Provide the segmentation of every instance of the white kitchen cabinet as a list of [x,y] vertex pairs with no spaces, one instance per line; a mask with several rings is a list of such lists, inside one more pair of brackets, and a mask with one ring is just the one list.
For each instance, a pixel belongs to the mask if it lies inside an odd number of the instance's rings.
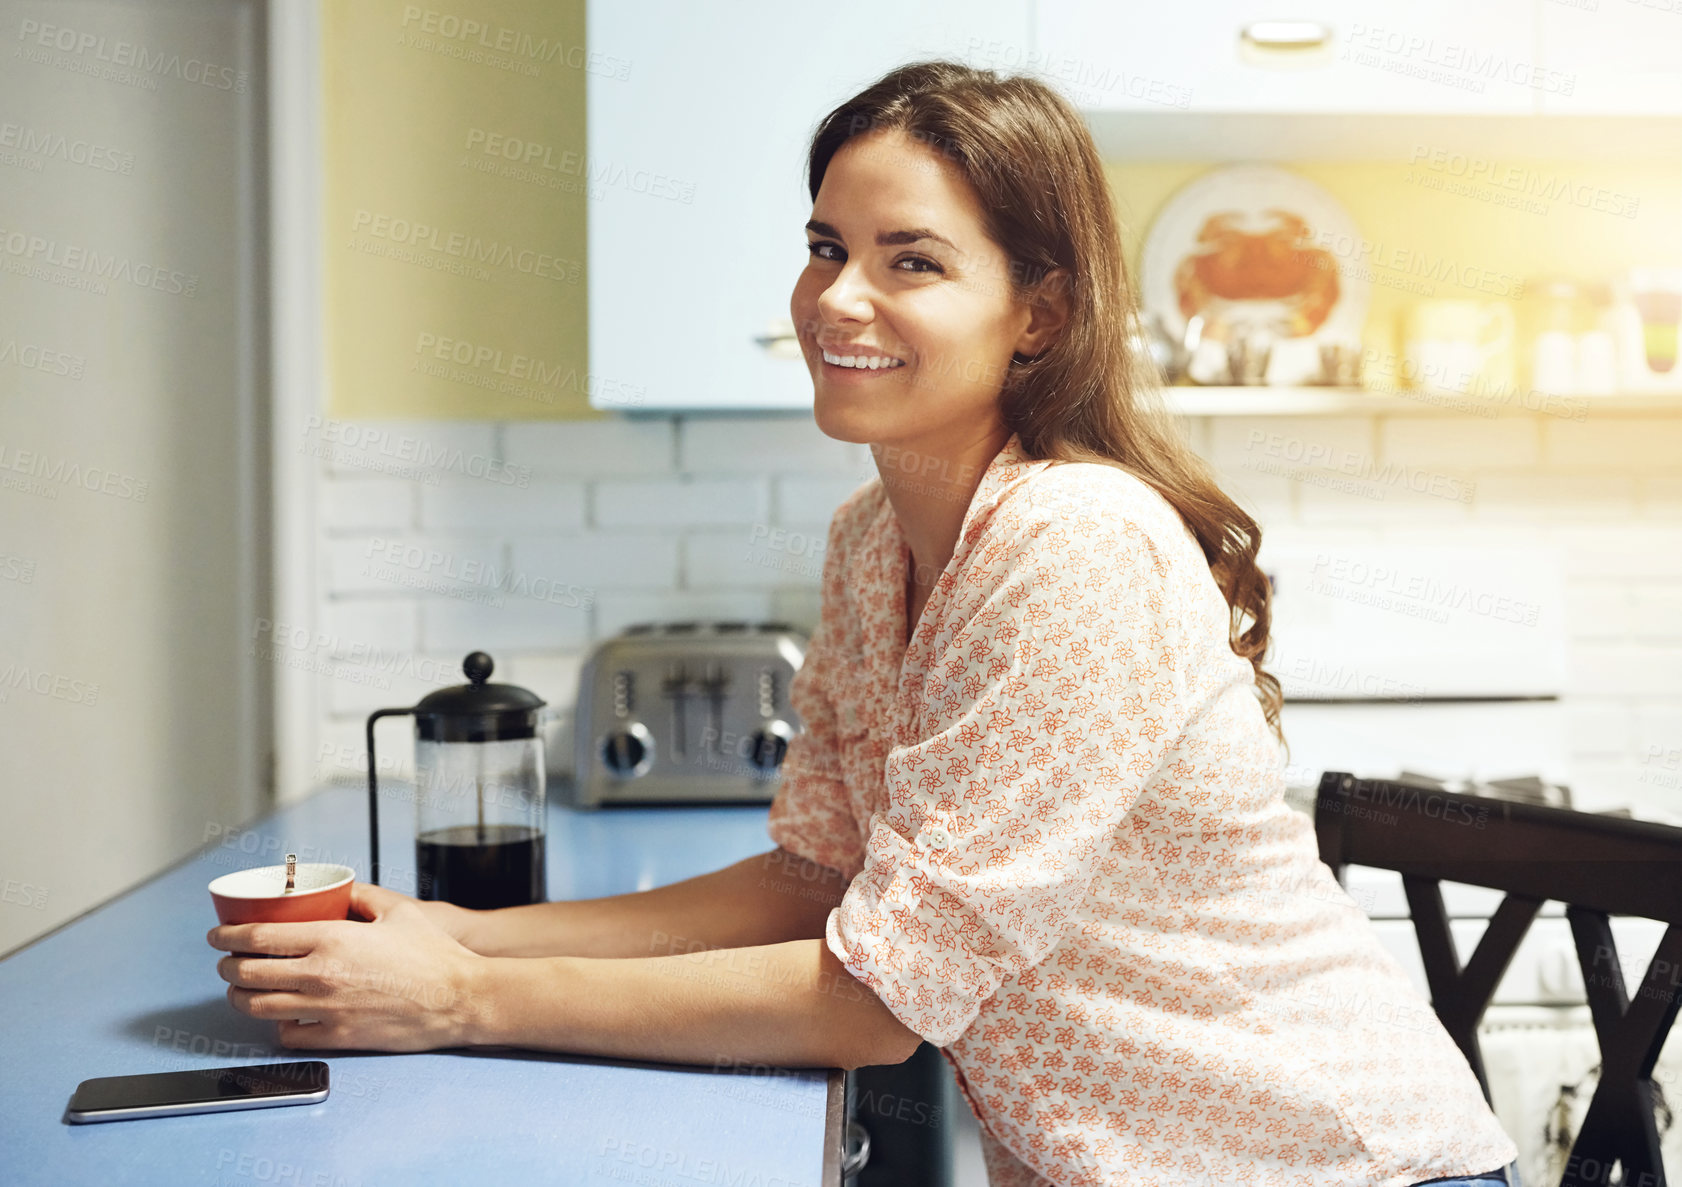
[[1087,111],[1326,112],[1414,114],[1529,114],[1538,109],[1538,95],[1562,82],[1538,70],[1535,5],[1549,0],[1263,0],[1190,0],[1176,5],[1151,5],[1112,0],[1039,0],[1035,16],[1035,67],[1059,83],[1074,103]]
[[812,210],[803,170],[810,135],[825,114],[891,67],[923,57],[972,58],[979,43],[1026,47],[1030,35],[1027,0],[938,0],[907,5],[890,0],[863,0],[840,8],[748,0],[701,4],[687,0],[588,0],[589,48],[613,68],[588,75],[589,279],[590,388],[593,407],[625,411],[810,409],[812,384],[798,351],[782,355],[755,340],[785,330],[792,288],[807,258],[804,225]]
[[[1545,95],[1542,110],[1548,114],[1682,115],[1682,0],[1601,0],[1592,8],[1539,0],[1541,55],[1551,68],[1561,72],[1570,88]],[[1682,143],[1675,139],[1652,145],[1652,153],[1676,155]]]

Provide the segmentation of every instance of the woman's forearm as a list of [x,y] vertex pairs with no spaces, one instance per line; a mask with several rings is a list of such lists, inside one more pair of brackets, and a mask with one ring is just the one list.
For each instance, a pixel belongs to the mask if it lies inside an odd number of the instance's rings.
[[558,958],[536,959],[487,958],[476,962],[466,1040],[474,1044],[502,1045],[579,1054],[708,1065],[743,1062],[782,1067],[851,1067],[904,1061],[922,1041],[840,963],[822,939],[804,939],[769,945],[625,959]]
[[646,891],[595,899],[543,903],[486,912],[472,922],[462,942],[486,956],[572,956],[602,958],[649,957],[709,948],[741,948],[821,936],[829,911],[840,902],[847,885],[840,874],[777,848],[699,877]]

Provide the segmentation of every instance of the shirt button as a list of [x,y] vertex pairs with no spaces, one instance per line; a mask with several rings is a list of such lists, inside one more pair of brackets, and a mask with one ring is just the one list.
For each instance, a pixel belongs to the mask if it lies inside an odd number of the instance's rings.
[[946,849],[951,843],[949,834],[945,829],[938,826],[933,826],[923,829],[920,835],[922,840],[932,849]]

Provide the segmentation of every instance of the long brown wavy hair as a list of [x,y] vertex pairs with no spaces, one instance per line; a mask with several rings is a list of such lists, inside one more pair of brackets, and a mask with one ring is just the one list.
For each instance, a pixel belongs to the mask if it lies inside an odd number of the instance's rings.
[[1055,268],[1069,296],[1069,317],[1051,347],[1031,358],[1016,355],[1004,379],[999,402],[1003,422],[1031,458],[1112,464],[1147,482],[1175,508],[1196,539],[1230,610],[1229,641],[1235,654],[1250,661],[1265,718],[1282,742],[1280,682],[1262,668],[1270,632],[1270,583],[1256,562],[1261,533],[1256,521],[1224,493],[1164,406],[1155,369],[1129,341],[1139,317],[1109,190],[1094,143],[1081,117],[1061,95],[1032,76],[1007,76],[949,61],[929,60],[898,67],[826,115],[814,134],[807,161],[808,186],[814,202],[831,159],[845,141],[863,133],[899,131],[956,165],[979,198],[987,233],[1008,258],[1011,288],[1023,302],[1044,301],[1044,282]]

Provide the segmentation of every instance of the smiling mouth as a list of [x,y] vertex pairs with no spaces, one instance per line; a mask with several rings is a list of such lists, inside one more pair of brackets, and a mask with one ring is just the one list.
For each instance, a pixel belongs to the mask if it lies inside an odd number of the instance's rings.
[[882,355],[848,355],[820,349],[823,361],[829,365],[856,370],[887,370],[896,369],[905,365],[904,360]]

